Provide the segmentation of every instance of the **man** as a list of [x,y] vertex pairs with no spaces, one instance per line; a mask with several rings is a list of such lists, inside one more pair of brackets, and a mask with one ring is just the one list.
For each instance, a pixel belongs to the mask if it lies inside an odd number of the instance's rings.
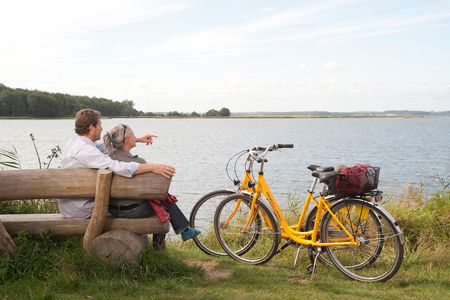
[[[96,144],[95,142],[100,140],[102,130],[101,121],[101,114],[97,111],[90,109],[83,109],[76,113],[75,128],[76,135],[67,143],[62,156],[61,165],[62,168],[84,168],[107,169],[112,170],[115,174],[127,177],[132,177],[135,175],[148,172],[152,172],[168,177],[175,175],[175,168],[168,165],[162,164],[127,162],[121,162],[110,158],[107,154],[103,153],[104,145],[100,142]],[[94,199],[59,199],[58,202],[60,213],[67,218],[89,218],[92,213]],[[145,135],[137,138],[135,142],[152,143],[154,135]]]

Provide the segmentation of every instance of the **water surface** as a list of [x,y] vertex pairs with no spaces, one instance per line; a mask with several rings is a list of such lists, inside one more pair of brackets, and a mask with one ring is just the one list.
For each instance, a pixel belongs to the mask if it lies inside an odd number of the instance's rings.
[[[139,145],[133,151],[150,162],[163,162],[177,167],[177,174],[172,181],[171,192],[179,196],[182,209],[187,213],[200,196],[214,189],[232,188],[225,172],[225,165],[229,157],[241,150],[257,145],[263,146],[275,143],[294,143],[294,149],[286,149],[269,154],[265,172],[268,181],[280,203],[285,203],[289,192],[303,196],[312,179],[306,167],[310,164],[331,165],[366,163],[381,167],[380,189],[389,193],[398,194],[409,184],[424,184],[427,192],[431,193],[439,187],[438,175],[447,179],[450,174],[450,118],[338,119],[103,119],[103,126],[105,130],[118,123],[124,123],[133,127],[137,135],[151,132],[159,136],[152,146]],[[35,135],[39,151],[44,161],[53,146],[60,145],[63,149],[66,142],[73,134],[73,120],[0,120],[0,147],[11,149],[13,144],[18,150],[23,168],[38,168],[37,161],[33,146],[29,137],[30,132]],[[243,164],[239,163],[237,173],[243,173]],[[53,167],[57,167],[60,162],[56,161]]]

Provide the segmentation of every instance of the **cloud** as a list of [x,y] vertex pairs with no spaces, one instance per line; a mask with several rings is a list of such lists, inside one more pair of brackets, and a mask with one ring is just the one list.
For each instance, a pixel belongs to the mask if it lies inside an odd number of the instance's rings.
[[20,34],[31,36],[35,36],[39,34],[46,36],[54,34],[59,34],[63,35],[86,32],[93,30],[103,30],[140,22],[148,18],[160,17],[167,14],[187,9],[188,5],[183,1],[168,1],[158,0],[154,1],[136,0],[99,0],[93,1],[85,0],[71,1],[43,0],[37,1],[17,0],[2,3],[2,18],[0,18],[0,24],[1,28],[8,28],[8,30],[2,30],[0,36],[5,35],[13,36]]
[[187,34],[171,38],[157,45],[152,45],[143,52],[151,55],[160,54],[172,54],[176,53],[181,56],[199,59],[244,55],[275,50],[283,43],[296,43],[306,41],[322,41],[345,40],[392,34],[438,26],[445,22],[450,23],[450,6],[422,5],[418,9],[408,10],[401,10],[395,13],[377,15],[367,18],[348,17],[345,9],[363,9],[365,4],[352,1],[320,1],[300,8],[292,8],[266,15],[255,20],[244,22],[238,25],[215,27],[208,28]]
[[327,70],[333,70],[331,71],[339,70],[343,70],[344,68],[343,66],[331,60],[326,62],[322,65],[322,69]]
[[61,89],[63,81],[72,76],[71,84],[75,84],[72,78],[85,78],[88,73],[94,75],[106,70],[105,74],[96,77],[108,78],[113,73],[110,66],[102,66],[108,58],[98,57],[98,47],[99,41],[92,36],[102,31],[114,30],[120,27],[176,13],[191,8],[187,0],[99,0],[91,1],[87,0],[69,1],[47,0],[33,1],[17,0],[15,1],[3,1],[1,5],[0,33],[0,78],[5,83],[11,82],[11,85],[28,88],[50,88]]
[[300,70],[304,70],[305,69],[307,65],[303,63],[301,63],[297,65],[297,68]]
[[299,8],[293,9],[289,9],[279,12],[273,13],[255,20],[244,22],[238,25],[213,27],[174,37],[167,40],[157,45],[151,45],[142,51],[140,57],[151,56],[158,54],[170,54],[177,53],[183,56],[198,59],[224,57],[242,55],[261,52],[266,52],[275,49],[276,46],[266,41],[265,34],[271,35],[274,30],[286,28],[293,28],[310,23],[314,23],[321,19],[318,15],[328,12],[340,5],[352,2],[348,0],[337,0],[333,1],[319,1],[313,4]]

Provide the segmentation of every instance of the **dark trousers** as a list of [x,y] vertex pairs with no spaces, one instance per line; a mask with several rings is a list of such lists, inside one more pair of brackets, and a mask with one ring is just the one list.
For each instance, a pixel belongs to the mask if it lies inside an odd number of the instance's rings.
[[[147,201],[142,201],[138,206],[130,209],[119,209],[115,207],[109,207],[109,211],[113,217],[126,218],[144,218],[148,217],[155,216],[155,213]],[[180,209],[176,204],[172,204],[167,207],[167,211],[170,216],[170,222],[175,233],[179,234],[189,227],[189,222],[183,213]],[[157,246],[155,247],[155,243],[157,244],[165,238],[165,234],[153,234],[153,244],[154,248],[158,248]]]
[[170,216],[170,222],[176,234],[180,234],[181,233],[189,227],[189,222],[183,213],[180,209],[176,204],[171,204],[166,207],[166,209]]

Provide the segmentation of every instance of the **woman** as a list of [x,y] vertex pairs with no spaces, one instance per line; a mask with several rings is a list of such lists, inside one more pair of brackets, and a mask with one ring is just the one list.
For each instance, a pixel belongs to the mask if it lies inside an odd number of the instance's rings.
[[[165,203],[153,200],[148,201],[136,200],[131,200],[111,201],[109,207],[109,211],[114,217],[135,218],[142,218],[154,216],[157,209],[159,219],[164,218],[164,214],[169,214],[172,227],[176,234],[180,234],[183,241],[189,240],[201,233],[198,229],[189,227],[189,222],[177,205],[175,204],[176,198],[170,195]],[[119,124],[110,129],[103,137],[103,141],[107,151],[111,158],[120,161],[128,162],[147,163],[144,159],[130,153],[130,150],[136,146],[136,138],[132,129],[128,126],[123,124]],[[151,144],[153,135],[150,135],[148,140]]]

